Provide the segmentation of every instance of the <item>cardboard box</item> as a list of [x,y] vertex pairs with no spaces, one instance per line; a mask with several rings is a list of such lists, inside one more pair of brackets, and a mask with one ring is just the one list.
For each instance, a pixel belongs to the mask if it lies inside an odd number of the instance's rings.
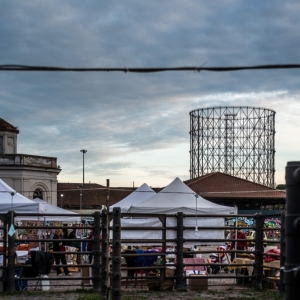
[[[85,277],[85,278],[81,280],[81,284],[84,285],[92,285],[93,283],[93,279],[92,281],[93,275],[94,277],[94,269],[92,267],[88,267],[88,266],[86,267],[81,267],[81,277]],[[92,278],[90,278],[88,277],[92,277]]]
[[189,289],[192,290],[207,290],[208,288],[208,280],[207,275],[190,275],[189,278]]
[[68,267],[68,271],[71,272],[76,272],[74,273],[79,272],[79,268],[74,265],[72,267]]

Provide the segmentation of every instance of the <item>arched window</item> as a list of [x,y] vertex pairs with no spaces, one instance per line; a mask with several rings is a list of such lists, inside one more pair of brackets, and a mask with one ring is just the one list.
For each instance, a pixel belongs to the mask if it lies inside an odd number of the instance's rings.
[[38,198],[43,200],[43,193],[40,189],[36,189],[33,193],[33,199]]

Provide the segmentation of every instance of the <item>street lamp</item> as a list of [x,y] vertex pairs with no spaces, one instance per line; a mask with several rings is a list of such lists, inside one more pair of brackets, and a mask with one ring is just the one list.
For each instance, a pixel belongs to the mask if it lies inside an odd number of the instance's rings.
[[[88,151],[84,149],[83,149],[79,151],[83,153],[83,174],[82,189],[84,185],[84,154]],[[82,208],[82,190],[81,188],[80,199],[80,211]]]
[[198,194],[194,194],[194,195],[196,199],[196,223],[195,232],[198,232],[197,219],[197,200],[199,196]]
[[77,187],[80,188],[80,211],[82,208],[82,189],[83,185],[81,184]]
[[83,153],[83,184],[81,185],[84,185],[84,154],[88,151],[83,149],[79,151]]
[[62,199],[64,195],[65,194],[62,194],[60,195],[61,203],[60,207],[62,208]]

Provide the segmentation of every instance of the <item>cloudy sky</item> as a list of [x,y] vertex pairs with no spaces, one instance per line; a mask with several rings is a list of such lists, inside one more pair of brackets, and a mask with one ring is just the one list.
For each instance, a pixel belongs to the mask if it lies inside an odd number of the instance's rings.
[[[217,106],[251,106],[268,108],[276,111],[276,184],[284,183],[284,174],[287,161],[300,160],[300,101],[299,80],[300,70],[265,70],[216,73],[210,72],[170,72],[146,74],[127,73],[21,72],[0,71],[0,93],[1,117],[19,128],[18,153],[57,157],[62,172],[58,177],[59,182],[82,182],[82,149],[88,150],[85,156],[85,182],[91,182],[105,185],[108,177],[112,186],[138,186],[145,182],[152,186],[164,186],[177,177],[183,180],[189,179],[190,158],[189,153],[189,112],[194,109]],[[0,65],[17,64],[37,66],[131,68],[197,66],[233,66],[300,63],[300,2],[296,0],[279,1],[275,0],[221,0],[209,1],[189,0],[159,1],[121,0],[111,1],[53,0],[49,1],[33,0],[2,0],[0,10]]]

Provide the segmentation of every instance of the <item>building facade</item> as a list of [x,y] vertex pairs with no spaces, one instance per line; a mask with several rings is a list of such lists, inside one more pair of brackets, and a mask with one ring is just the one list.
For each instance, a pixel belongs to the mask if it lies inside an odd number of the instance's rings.
[[30,199],[39,198],[54,205],[57,205],[57,176],[61,171],[60,167],[57,164],[57,158],[24,154],[17,154],[17,136],[19,132],[18,128],[12,125],[0,118],[0,178],[19,193]]

